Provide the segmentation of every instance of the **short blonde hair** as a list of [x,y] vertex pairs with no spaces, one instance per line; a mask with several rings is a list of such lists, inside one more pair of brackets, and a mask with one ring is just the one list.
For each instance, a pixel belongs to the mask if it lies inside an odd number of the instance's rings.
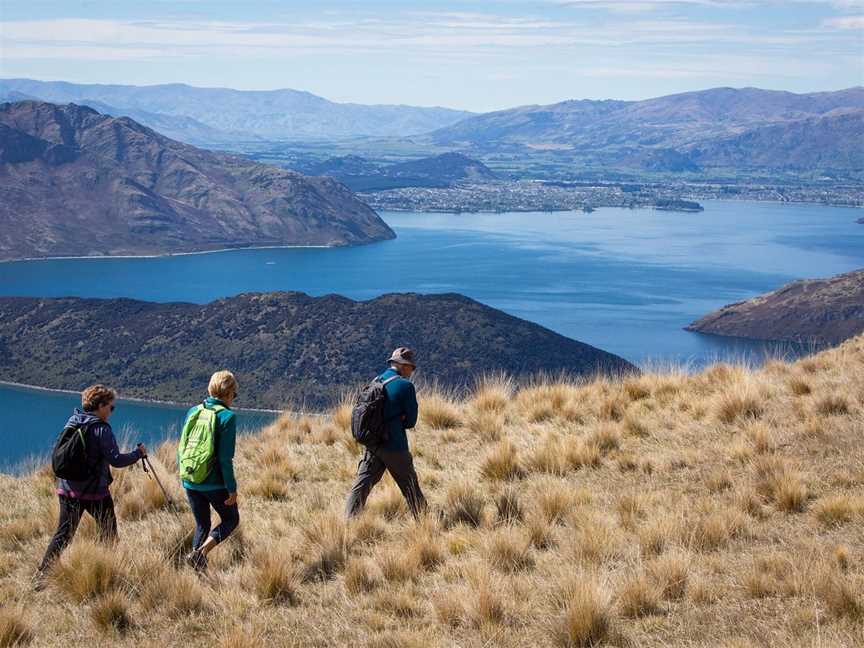
[[227,370],[222,370],[214,373],[209,381],[208,390],[209,395],[215,398],[222,399],[236,395],[238,387],[234,374]]
[[86,412],[92,412],[107,404],[112,403],[116,398],[116,392],[112,389],[101,384],[95,384],[84,389],[81,394],[82,409]]

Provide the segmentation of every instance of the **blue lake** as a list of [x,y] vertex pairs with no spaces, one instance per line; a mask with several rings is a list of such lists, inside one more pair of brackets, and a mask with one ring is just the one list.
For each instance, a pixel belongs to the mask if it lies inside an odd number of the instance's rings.
[[[133,259],[48,260],[0,264],[0,295],[126,297],[148,300],[202,302],[250,291],[295,290],[317,295],[336,293],[363,300],[388,292],[458,292],[644,365],[673,363],[698,366],[717,359],[760,358],[764,345],[685,332],[682,327],[717,307],[773,289],[793,279],[831,275],[864,267],[864,226],[855,223],[861,211],[815,205],[732,202],[708,202],[702,214],[604,208],[591,213],[436,214],[384,212],[382,216],[398,233],[398,239],[355,248],[243,250],[210,254]],[[0,436],[6,464],[28,453],[44,451],[75,397],[0,387],[0,404],[5,412],[25,411],[23,418],[0,421]],[[162,427],[178,420],[176,410],[131,404],[125,423],[138,429]],[[12,437],[17,441],[8,455]]]

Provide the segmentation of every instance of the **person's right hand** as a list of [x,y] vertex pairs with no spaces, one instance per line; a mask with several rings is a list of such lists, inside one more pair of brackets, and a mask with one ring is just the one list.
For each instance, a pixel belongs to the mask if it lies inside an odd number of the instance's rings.
[[232,506],[236,504],[237,500],[237,494],[235,491],[234,493],[230,493],[228,499],[223,503],[227,506]]
[[140,454],[141,458],[147,457],[147,451],[145,446],[142,442],[137,445],[137,448]]

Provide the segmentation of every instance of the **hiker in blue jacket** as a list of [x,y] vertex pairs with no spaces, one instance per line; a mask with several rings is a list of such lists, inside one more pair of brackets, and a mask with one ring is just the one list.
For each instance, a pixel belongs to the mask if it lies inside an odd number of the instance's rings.
[[412,514],[417,518],[426,508],[426,501],[420,487],[409,447],[406,431],[417,425],[418,407],[415,388],[409,379],[416,368],[415,356],[412,350],[401,346],[394,351],[388,361],[390,367],[376,378],[384,383],[387,396],[384,413],[389,438],[382,446],[372,449],[366,448],[358,466],[357,475],[346,502],[346,516],[351,517],[360,513],[364,508],[368,495],[384,474],[385,470],[389,471],[402,493]]
[[113,500],[110,494],[109,487],[113,480],[109,466],[120,468],[129,466],[148,455],[145,446],[140,444],[130,453],[121,453],[108,421],[115,408],[116,393],[105,385],[98,384],[86,388],[81,395],[82,409],[76,409],[66,424],[65,428],[77,428],[83,431],[85,443],[96,442],[87,446],[88,463],[95,468],[95,477],[82,483],[58,478],[56,491],[60,505],[58,527],[49,544],[35,578],[36,589],[41,589],[45,572],[74,537],[83,512],[89,513],[98,523],[100,541],[114,541],[117,536],[117,524]]
[[[236,439],[236,415],[230,408],[238,394],[238,384],[232,372],[223,370],[212,374],[208,388],[209,395],[202,404],[191,408],[187,414],[187,420],[196,415],[201,407],[217,409],[213,464],[209,473],[203,481],[194,483],[186,479],[182,481],[196,524],[192,552],[186,556],[186,563],[197,571],[205,571],[207,566],[207,556],[217,545],[228,537],[239,525],[239,513],[237,503],[237,486],[233,467]],[[211,530],[211,507],[220,516],[220,524]],[[180,462],[180,452],[178,448],[178,465]]]

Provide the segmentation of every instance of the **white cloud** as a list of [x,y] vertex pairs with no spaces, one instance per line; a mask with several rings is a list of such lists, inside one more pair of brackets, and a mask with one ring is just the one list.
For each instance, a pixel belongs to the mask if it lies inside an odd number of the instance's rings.
[[864,30],[864,15],[856,15],[854,16],[843,16],[830,18],[823,21],[823,25],[830,28],[845,30]]

